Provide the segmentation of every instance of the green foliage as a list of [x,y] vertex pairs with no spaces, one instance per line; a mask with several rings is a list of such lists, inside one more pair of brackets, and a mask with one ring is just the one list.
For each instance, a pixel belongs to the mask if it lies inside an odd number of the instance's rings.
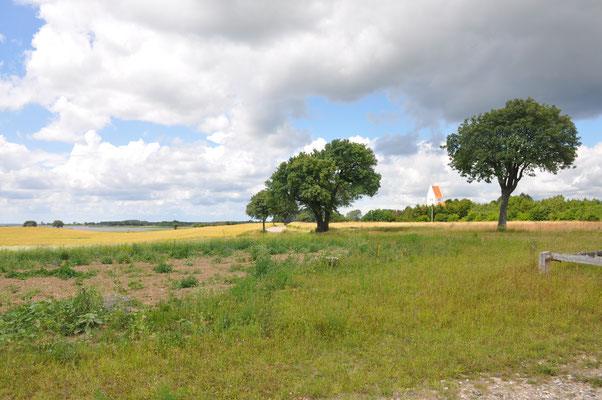
[[51,269],[42,268],[36,269],[28,269],[24,271],[20,271],[13,269],[5,273],[5,277],[10,278],[23,280],[32,277],[56,277],[64,280],[74,278],[84,279],[93,276],[94,274],[90,272],[87,273],[74,270],[71,266],[64,264],[57,268]]
[[53,220],[52,226],[56,228],[60,228],[64,227],[64,223],[60,220],[55,220],[54,222]]
[[179,285],[180,288],[190,288],[198,286],[199,282],[197,278],[191,275],[186,277],[185,277],[180,280]]
[[298,203],[289,197],[281,196],[277,193],[273,191],[267,191],[266,198],[266,202],[270,215],[274,216],[274,219],[285,224],[292,222],[299,211]]
[[172,265],[164,262],[162,262],[154,267],[153,270],[154,271],[158,273],[168,273],[172,272],[173,268]]
[[4,314],[0,314],[0,343],[7,343],[17,339],[34,338],[44,334],[59,334],[67,336],[83,333],[90,333],[92,328],[103,323],[103,317],[107,311],[103,306],[103,300],[99,293],[91,289],[81,288],[78,294],[71,298],[59,301],[53,300],[46,300],[23,305],[12,309]]
[[[509,221],[577,220],[584,221],[602,221],[602,201],[595,199],[567,200],[561,195],[537,201],[532,199],[529,195],[522,193],[518,195],[509,197],[507,216]],[[496,221],[499,216],[501,200],[497,200],[483,204],[474,203],[468,199],[446,199],[445,206],[439,205],[434,208],[435,221]],[[414,207],[407,207],[403,210],[371,210],[363,217],[363,221],[430,222],[430,207],[418,205]]]
[[328,225],[334,212],[339,208],[348,206],[354,201],[365,195],[373,196],[380,186],[380,175],[375,172],[376,159],[371,150],[364,145],[351,142],[347,140],[335,140],[326,145],[323,151],[315,150],[312,154],[301,153],[282,163],[266,183],[268,190],[273,193],[274,197],[296,202],[311,211],[316,219],[318,232],[324,232],[328,230]]
[[448,135],[446,147],[450,160],[450,166],[458,171],[471,182],[475,180],[489,182],[496,178],[501,188],[502,196],[498,226],[505,225],[508,199],[523,176],[534,176],[536,170],[548,171],[554,173],[571,166],[577,155],[577,148],[580,144],[575,126],[568,115],[560,115],[560,110],[554,106],[540,105],[533,98],[509,100],[504,108],[498,109],[466,119],[460,126],[457,133]]
[[379,221],[390,222],[395,221],[395,217],[393,214],[392,210],[387,210],[377,209],[375,210],[371,210],[364,215],[361,220],[364,221]]
[[257,219],[263,222],[263,231],[265,231],[265,220],[269,217],[270,213],[270,209],[268,205],[268,193],[265,189],[256,194],[252,197],[250,203],[246,206],[246,214],[255,219]]
[[32,220],[28,220],[23,223],[23,227],[37,227],[37,222]]
[[296,215],[295,220],[301,222],[316,222],[315,216],[310,212],[306,211],[301,211]]
[[346,217],[347,220],[352,221],[359,221],[362,217],[362,215],[361,210],[352,210],[347,213],[345,217]]
[[101,261],[102,264],[113,264],[113,258],[109,255],[106,255],[102,256],[100,261]]

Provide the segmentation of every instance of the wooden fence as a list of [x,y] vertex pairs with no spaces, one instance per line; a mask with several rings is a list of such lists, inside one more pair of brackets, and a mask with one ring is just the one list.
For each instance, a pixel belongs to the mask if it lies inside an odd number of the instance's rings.
[[572,254],[554,253],[548,251],[539,253],[539,268],[540,272],[547,273],[550,269],[550,265],[552,261],[561,261],[570,262],[593,265],[602,266],[602,250],[598,251],[590,252],[581,252]]

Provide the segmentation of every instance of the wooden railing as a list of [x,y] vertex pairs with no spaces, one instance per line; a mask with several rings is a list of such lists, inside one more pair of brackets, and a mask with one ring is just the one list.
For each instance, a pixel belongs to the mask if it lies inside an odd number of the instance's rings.
[[602,250],[598,251],[590,252],[581,252],[572,254],[554,253],[548,251],[539,253],[539,268],[540,272],[547,273],[550,269],[550,263],[553,261],[561,261],[585,264],[600,266],[602,266]]

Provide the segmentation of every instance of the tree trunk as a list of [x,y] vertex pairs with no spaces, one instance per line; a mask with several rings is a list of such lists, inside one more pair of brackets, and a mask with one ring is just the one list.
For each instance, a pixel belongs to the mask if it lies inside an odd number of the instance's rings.
[[331,217],[331,213],[330,211],[326,211],[325,213],[324,222],[324,231],[322,232],[327,232],[329,229],[329,222]]
[[509,200],[510,195],[513,190],[509,188],[502,188],[502,193],[500,206],[500,210],[497,229],[502,230],[506,228],[507,216],[507,211]]
[[315,213],[314,211],[314,214],[316,218],[317,225],[317,229],[316,232],[324,232],[324,221],[322,217],[321,213]]
[[266,230],[265,227],[265,223],[266,219],[264,219],[262,220],[263,226],[263,232],[267,231]]

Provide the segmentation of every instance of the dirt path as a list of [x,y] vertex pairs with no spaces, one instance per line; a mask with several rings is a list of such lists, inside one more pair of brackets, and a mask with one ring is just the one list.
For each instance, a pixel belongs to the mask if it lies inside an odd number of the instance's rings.
[[287,228],[284,226],[274,226],[266,229],[268,232],[279,233],[285,230]]

